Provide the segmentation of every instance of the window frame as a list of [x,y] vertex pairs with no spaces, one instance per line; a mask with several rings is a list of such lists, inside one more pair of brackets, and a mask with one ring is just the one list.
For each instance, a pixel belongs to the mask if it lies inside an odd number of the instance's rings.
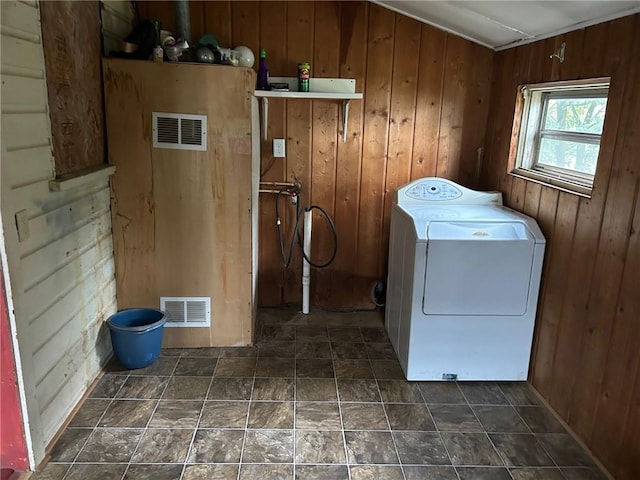
[[609,97],[610,77],[596,78],[572,81],[549,82],[538,84],[520,85],[517,101],[516,113],[514,117],[514,130],[512,138],[516,141],[513,157],[510,162],[509,174],[523,178],[584,196],[590,196],[593,186],[595,175],[539,162],[539,150],[543,138],[577,139],[580,143],[600,145],[604,131],[600,134],[574,132],[552,129],[543,130],[542,126],[548,106],[549,99],[562,98]]

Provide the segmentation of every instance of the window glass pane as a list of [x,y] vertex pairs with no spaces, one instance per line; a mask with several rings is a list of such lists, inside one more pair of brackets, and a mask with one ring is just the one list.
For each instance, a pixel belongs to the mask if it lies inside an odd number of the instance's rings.
[[543,129],[548,130],[560,130],[574,132],[600,134],[602,133],[607,101],[607,97],[596,98],[592,97],[570,98],[548,97],[547,102],[547,107],[543,124]]
[[593,175],[595,174],[596,166],[599,150],[599,145],[576,142],[544,137],[541,139],[538,159],[538,163],[562,168]]

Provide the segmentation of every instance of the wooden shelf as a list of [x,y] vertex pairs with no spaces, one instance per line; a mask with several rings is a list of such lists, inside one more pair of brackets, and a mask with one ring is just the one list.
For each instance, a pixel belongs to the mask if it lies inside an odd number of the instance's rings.
[[344,100],[363,99],[363,93],[340,93],[318,92],[279,91],[269,91],[257,90],[253,93],[256,97],[269,98],[282,98],[305,99],[316,99],[339,100]]
[[105,164],[78,172],[53,179],[49,181],[49,189],[53,192],[66,192],[70,190],[89,183],[101,181],[106,177],[108,177],[114,174],[116,170],[116,165],[107,165]]
[[355,93],[355,79],[310,78],[310,92],[302,92],[294,90],[297,86],[297,77],[270,77],[271,83],[286,83],[289,87],[289,91],[274,90],[258,90],[254,91],[254,96],[262,99],[262,125],[263,139],[267,141],[268,107],[268,98],[274,98],[295,99],[318,100],[333,100],[342,101],[343,105],[343,141],[347,142],[347,131],[349,104],[350,100],[359,100],[363,98],[363,93]]

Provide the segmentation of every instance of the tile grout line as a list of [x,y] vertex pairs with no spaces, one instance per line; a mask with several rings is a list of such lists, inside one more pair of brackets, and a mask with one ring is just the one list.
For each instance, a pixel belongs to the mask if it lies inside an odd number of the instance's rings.
[[[345,463],[347,470],[347,478],[351,480],[351,473],[350,462],[348,452],[342,407],[338,387],[338,379],[335,364],[335,358],[333,354],[333,343],[331,339],[331,334],[329,329],[327,326],[327,333],[329,340],[329,348],[331,357],[333,372],[333,377],[336,394],[336,398],[338,407],[341,425],[341,432],[343,443],[343,449],[345,457]],[[361,331],[358,329],[359,333]]]
[[296,470],[296,446],[297,432],[296,428],[297,406],[297,329],[294,325],[293,330],[294,333],[293,338],[293,366],[294,370],[293,375],[293,426],[292,435],[293,439],[292,456],[292,463],[293,477],[295,480]]
[[[460,476],[457,470],[456,465],[454,465],[452,456],[447,447],[443,437],[442,432],[439,427],[432,413],[428,403],[422,390],[423,389],[418,388],[419,392],[423,399],[425,405],[433,422],[435,430],[441,442],[449,460],[450,464],[457,479],[461,480]],[[456,386],[460,392],[460,388],[456,385]],[[466,397],[462,396],[464,397],[466,401]]]
[[[518,405],[509,398],[498,381],[496,384],[507,400],[509,404],[516,412],[523,422],[531,432],[536,442],[543,450],[547,455],[554,465],[557,470],[560,471],[560,475],[566,479],[566,476],[560,467],[545,446],[540,442],[538,440],[526,421],[522,417],[518,411],[515,407],[518,406],[538,406],[536,405]],[[510,475],[511,473],[510,469],[509,471]]]
[[[486,431],[486,429],[475,413],[476,412],[472,409],[473,412],[485,431],[492,445],[505,464],[509,475],[513,480],[513,475],[511,471],[506,464],[506,461],[504,457],[496,447],[493,441],[489,435]],[[515,411],[520,419],[520,416],[515,407],[498,382],[494,382],[494,383],[505,398],[509,404],[510,407]],[[522,419],[521,419],[527,428],[529,428],[527,423]],[[549,458],[553,461],[555,466],[555,462],[549,455]],[[537,439],[534,438],[538,444]]]
[[[94,434],[99,426],[100,421],[104,418],[108,409],[114,402],[117,397],[117,395],[122,389],[130,376],[130,371],[125,375],[113,375],[116,376],[124,376],[125,380],[116,391],[113,396],[109,399],[109,403],[95,425],[91,428],[91,432],[69,464],[69,467],[61,479],[64,480],[69,474],[73,467],[77,462],[77,460],[80,454],[86,446],[89,440]],[[126,472],[126,468],[121,477],[123,479]],[[69,427],[69,426],[65,427],[65,433]],[[115,359],[115,355],[111,360]]]
[[[256,376],[258,363],[260,356],[259,348],[256,352],[254,368],[251,383],[251,389],[249,397],[247,404],[247,411],[244,430],[243,433],[243,438],[240,452],[238,462],[238,470],[236,478],[238,480],[240,480],[243,462],[244,450],[245,448],[248,430],[248,426],[251,407],[251,404],[253,400]],[[236,378],[243,378],[241,377],[233,377]]]
[[[188,448],[187,449],[184,461],[183,460],[180,476],[180,480],[184,475],[186,468],[187,462],[195,434],[197,430],[197,421],[196,423],[196,428],[194,428],[194,433]],[[181,353],[173,368],[169,377],[169,380],[158,402],[156,410],[159,406],[163,396],[165,392],[168,387],[169,383],[174,376],[178,365],[182,357],[182,349]],[[200,413],[201,415],[204,408],[204,401],[203,406]],[[216,367],[214,367],[214,372],[217,365],[218,360],[216,358]],[[151,415],[150,422],[155,414],[155,413]],[[206,395],[205,393],[205,399],[208,392],[208,390]],[[212,376],[213,379],[213,373]]]
[[[130,457],[122,477],[124,479],[126,476],[132,463],[133,458],[137,452],[144,437],[146,432],[148,431],[149,425],[160,403],[160,401],[167,389],[172,378],[176,368],[182,357],[182,352],[181,352],[168,380],[159,396],[156,400],[156,404],[149,418],[146,423],[146,426],[142,429],[142,433]],[[132,377],[130,373],[127,380]],[[122,387],[127,383],[125,382]],[[147,400],[153,400],[152,398]]]
[[[183,464],[183,468],[182,473],[180,478],[183,478],[189,458],[192,452],[196,437],[209,394],[214,377],[219,364],[220,356],[219,358],[220,353],[218,350],[218,355],[216,358],[216,364],[212,373],[207,390],[202,401],[202,405],[197,419],[189,446]],[[181,357],[182,359],[182,353],[179,359],[173,372],[174,374]],[[175,378],[175,374],[174,376],[173,373],[171,378]]]
[[[376,386],[377,391],[380,398],[380,404],[383,410],[387,424],[389,427],[388,431],[391,438],[394,449],[403,479],[406,479],[406,475],[402,461],[400,457],[399,452],[393,431],[386,411],[385,402],[382,395],[379,384],[379,380],[373,368],[373,364],[369,355],[367,351],[367,357],[374,379]],[[361,334],[362,338],[364,342],[364,346],[366,351],[366,342],[362,333]]]
[[[510,403],[510,405],[516,413],[520,419],[525,425],[530,433],[533,437],[537,444],[542,448],[545,453],[554,464],[555,468],[559,470],[562,477],[566,478],[566,477],[560,467],[556,462],[549,452],[541,442],[539,442],[533,431],[530,426],[522,416],[516,407],[517,406],[531,406],[529,405],[514,405]],[[499,384],[497,384],[500,391],[504,393],[501,388]]]
[[[467,403],[467,406],[482,429],[482,432],[489,441],[492,447],[502,462],[502,467],[504,467],[509,477],[513,479],[511,472],[503,455],[496,447],[494,442],[491,438],[484,425],[480,420],[475,411],[472,407],[467,396],[462,388],[458,387],[461,392]],[[496,382],[492,382],[494,385],[498,386]],[[505,394],[505,398],[508,399]],[[501,391],[503,390],[498,387]],[[491,467],[490,465],[486,467]]]

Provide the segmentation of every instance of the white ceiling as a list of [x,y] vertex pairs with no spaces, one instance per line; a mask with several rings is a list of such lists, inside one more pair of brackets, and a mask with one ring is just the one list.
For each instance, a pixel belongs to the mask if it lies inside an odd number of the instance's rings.
[[373,2],[421,21],[435,26],[496,50],[500,50],[527,43],[616,18],[640,12],[640,1],[621,0],[545,1],[531,1],[507,0],[499,1],[465,0],[373,0]]

